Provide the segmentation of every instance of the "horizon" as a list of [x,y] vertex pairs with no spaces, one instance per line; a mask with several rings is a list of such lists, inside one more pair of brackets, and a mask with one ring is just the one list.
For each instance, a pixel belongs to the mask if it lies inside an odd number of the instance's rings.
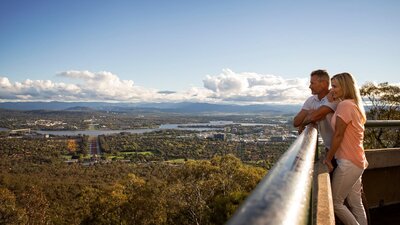
[[149,2],[127,1],[110,2],[106,1],[78,1],[56,2],[47,0],[31,1],[1,1],[0,4],[0,102],[47,101],[74,102],[115,102],[126,103],[149,102],[196,102],[216,104],[300,104],[312,93],[309,89],[309,74],[315,69],[325,69],[332,75],[345,71],[352,73],[360,86],[368,82],[399,85],[397,60],[400,56],[399,45],[400,31],[396,29],[400,24],[400,2],[394,1],[379,2],[358,0],[333,2],[308,1],[302,2],[261,2],[243,3],[239,1],[201,2],[161,1]]
[[204,115],[204,113],[231,114],[241,114],[245,113],[256,114],[267,114],[274,115],[293,114],[298,112],[301,107],[301,104],[259,104],[243,105],[220,103],[185,102],[171,103],[151,103],[147,102],[139,103],[132,103],[88,102],[61,102],[53,101],[51,102],[0,102],[0,110],[36,111],[70,111],[68,110],[81,111],[92,110],[97,112],[106,111],[137,112],[138,109],[141,113],[170,113]]

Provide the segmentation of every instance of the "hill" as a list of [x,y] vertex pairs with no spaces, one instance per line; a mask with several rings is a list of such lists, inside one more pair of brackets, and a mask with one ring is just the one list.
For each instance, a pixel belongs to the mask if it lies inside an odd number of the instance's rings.
[[103,111],[132,111],[155,112],[189,113],[260,113],[267,112],[275,114],[286,114],[295,113],[300,109],[301,105],[286,105],[270,104],[248,105],[220,104],[201,103],[191,102],[169,103],[118,103],[96,102],[4,102],[0,104],[0,109],[24,110],[56,110],[79,111],[92,111],[96,110]]

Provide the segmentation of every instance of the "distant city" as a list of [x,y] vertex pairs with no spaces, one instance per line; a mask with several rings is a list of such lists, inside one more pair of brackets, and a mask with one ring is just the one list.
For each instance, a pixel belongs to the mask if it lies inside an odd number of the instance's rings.
[[[138,150],[131,148],[123,150],[117,144],[114,149],[105,149],[104,145],[109,145],[104,137],[109,136],[140,135],[147,137],[162,132],[175,131],[174,140],[194,140],[223,141],[230,145],[234,145],[238,155],[245,144],[251,146],[277,144],[289,144],[297,138],[297,131],[292,125],[293,112],[300,106],[282,105],[254,105],[250,106],[224,105],[197,103],[150,104],[86,103],[38,102],[36,103],[0,103],[2,113],[0,117],[0,133],[3,138],[15,138],[61,140],[65,140],[70,143],[75,142],[74,146],[86,146],[85,149],[68,151],[64,153],[68,162],[82,158],[89,159],[106,154],[102,159],[118,159],[117,155],[108,153],[122,151],[127,156],[133,153],[137,154]],[[253,146],[250,154],[245,157],[239,155],[244,161],[256,161],[262,158]],[[142,149],[138,152],[148,152],[149,155],[162,157],[156,148],[150,151]],[[123,160],[129,159],[136,160],[125,156]]]

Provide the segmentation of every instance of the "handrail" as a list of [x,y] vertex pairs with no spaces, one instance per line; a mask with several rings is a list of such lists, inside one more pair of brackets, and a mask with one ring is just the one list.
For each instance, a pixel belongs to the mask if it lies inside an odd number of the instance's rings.
[[309,125],[296,140],[257,186],[228,222],[229,225],[256,224],[307,224],[309,211],[313,168],[316,149],[317,137],[317,129]]
[[391,127],[400,127],[400,120],[367,120],[365,126],[368,127],[374,128],[379,127],[379,128],[386,127],[386,128]]

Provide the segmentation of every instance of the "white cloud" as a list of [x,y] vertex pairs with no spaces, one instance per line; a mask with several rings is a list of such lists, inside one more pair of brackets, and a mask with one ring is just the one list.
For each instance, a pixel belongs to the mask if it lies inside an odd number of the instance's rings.
[[74,78],[87,80],[92,79],[96,76],[92,73],[88,71],[78,71],[70,70],[72,71],[68,71],[60,73],[57,75],[60,76]]
[[222,73],[216,76],[208,76],[203,81],[204,87],[212,92],[212,97],[224,101],[240,101],[256,103],[301,103],[306,97],[310,95],[310,91],[308,88],[308,78],[300,79],[285,79],[281,77],[273,75],[266,75],[254,73],[236,73],[228,69],[224,69]]
[[50,100],[65,101],[108,101],[139,102],[143,101],[152,102],[178,102],[183,101],[206,102],[219,102],[248,104],[255,103],[302,103],[310,94],[308,87],[308,78],[300,79],[285,79],[279,76],[253,73],[236,73],[229,69],[224,69],[221,74],[212,76],[208,74],[203,81],[203,87],[192,87],[185,91],[176,92],[172,91],[164,91],[138,86],[131,80],[122,80],[116,75],[110,72],[104,71],[95,73],[88,71],[66,71],[56,75],[69,78],[78,81],[73,83],[58,83],[48,80],[28,80],[13,83],[6,77],[0,77],[0,101],[13,101],[17,100],[26,101]]
[[0,87],[3,88],[7,88],[11,87],[11,84],[8,78],[4,77],[0,77]]
[[212,76],[208,75],[207,74],[206,79],[203,80],[204,86],[204,87],[213,91],[217,93],[234,93],[241,92],[241,91],[249,86],[248,81],[245,77],[239,76],[232,71],[228,69],[224,69],[222,74],[221,74],[217,76]]

